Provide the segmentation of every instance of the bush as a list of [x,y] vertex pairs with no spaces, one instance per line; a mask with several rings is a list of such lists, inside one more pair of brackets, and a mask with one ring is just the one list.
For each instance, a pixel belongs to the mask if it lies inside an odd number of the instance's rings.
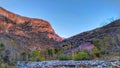
[[97,49],[97,47],[94,47],[93,52],[94,53],[96,57],[100,57],[100,50]]
[[100,42],[99,40],[93,40],[93,44],[98,47]]
[[76,54],[75,59],[76,60],[90,60],[91,58],[88,53],[83,51],[84,52],[78,52],[78,54]]
[[31,53],[29,57],[29,60],[32,61],[40,61],[41,59],[41,52],[38,50],[36,50],[32,52]]
[[70,60],[71,59],[70,56],[65,55],[61,55],[57,58],[60,60]]
[[71,57],[72,60],[74,60],[76,55],[76,53],[74,52],[72,52]]
[[55,53],[55,49],[53,47],[52,49],[48,49],[47,51],[49,56],[53,56]]

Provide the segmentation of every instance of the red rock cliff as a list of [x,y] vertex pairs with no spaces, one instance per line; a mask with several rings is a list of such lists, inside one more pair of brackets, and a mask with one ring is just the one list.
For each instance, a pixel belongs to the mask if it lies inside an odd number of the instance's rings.
[[[56,34],[52,27],[51,26],[47,21],[40,19],[30,18],[21,16],[8,11],[3,8],[0,7],[0,34],[6,34],[12,36],[12,35],[16,36],[29,38],[31,41],[32,42],[31,45],[33,44],[34,45],[36,44],[41,46],[45,46],[45,45],[49,46],[54,44],[54,43],[62,41],[62,38]],[[28,42],[30,42],[29,40]]]

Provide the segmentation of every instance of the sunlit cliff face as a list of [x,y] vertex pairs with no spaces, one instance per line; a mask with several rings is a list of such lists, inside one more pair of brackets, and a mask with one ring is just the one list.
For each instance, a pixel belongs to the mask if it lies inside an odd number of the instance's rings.
[[41,19],[30,18],[21,16],[10,12],[0,7],[0,33],[7,33],[23,36],[30,37],[31,39],[32,35],[31,37],[31,33],[36,33],[38,36],[41,32],[42,33],[48,34],[46,36],[49,38],[53,39],[57,41],[62,41],[62,38],[58,36],[52,28],[50,24],[46,21]]

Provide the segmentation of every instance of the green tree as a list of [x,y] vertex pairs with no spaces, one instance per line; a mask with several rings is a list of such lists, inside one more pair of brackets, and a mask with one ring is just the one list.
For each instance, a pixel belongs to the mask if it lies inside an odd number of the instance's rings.
[[0,64],[3,63],[3,58],[1,57],[3,50],[4,52],[4,48],[5,48],[3,43],[0,43]]
[[56,53],[54,48],[49,49],[47,51],[49,56],[54,57],[52,56]]
[[0,43],[0,49],[2,52],[5,48],[5,47],[3,43]]
[[98,50],[98,48],[94,46],[94,47],[92,51],[95,55],[96,57],[100,57],[100,50]]
[[40,51],[39,50],[35,50],[31,52],[28,52],[28,60],[31,61],[40,61],[41,60],[41,56],[42,56]]
[[20,55],[21,55],[21,61],[27,61],[28,59],[28,55],[27,51],[23,51]]
[[72,52],[71,57],[72,60],[74,60],[76,55],[76,53],[74,52]]

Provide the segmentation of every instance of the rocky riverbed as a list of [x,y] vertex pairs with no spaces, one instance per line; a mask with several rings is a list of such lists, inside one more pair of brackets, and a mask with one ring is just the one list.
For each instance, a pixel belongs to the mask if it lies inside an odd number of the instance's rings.
[[87,60],[79,61],[69,60],[65,61],[55,60],[48,61],[34,62],[20,62],[19,60],[18,64],[17,62],[18,68],[120,68],[120,58],[116,58],[112,59],[100,60]]

